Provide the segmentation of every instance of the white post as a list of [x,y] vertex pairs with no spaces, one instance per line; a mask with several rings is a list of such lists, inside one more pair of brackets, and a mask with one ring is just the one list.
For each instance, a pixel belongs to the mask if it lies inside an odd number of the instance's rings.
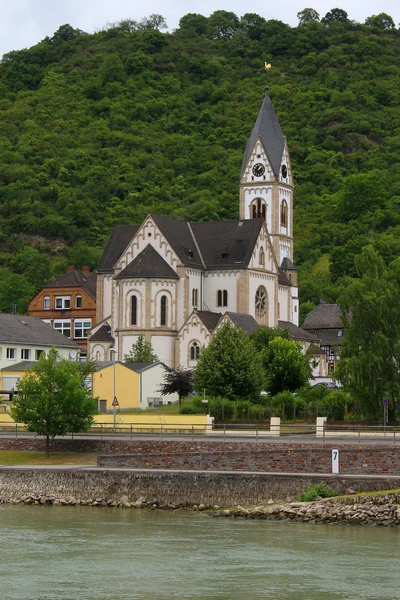
[[339,450],[337,449],[333,449],[332,452],[332,473],[334,474],[338,474],[339,472]]
[[320,438],[324,437],[324,431],[327,421],[327,417],[317,417],[316,426],[316,438]]
[[279,437],[280,435],[280,421],[281,421],[280,417],[271,417],[270,424],[270,430],[269,434],[272,436],[275,436]]

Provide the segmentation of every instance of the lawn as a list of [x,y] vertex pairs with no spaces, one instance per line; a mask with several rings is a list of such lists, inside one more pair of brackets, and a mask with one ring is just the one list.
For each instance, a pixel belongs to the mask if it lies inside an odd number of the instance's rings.
[[34,465],[88,465],[93,466],[97,464],[97,453],[72,452],[50,452],[50,457],[46,458],[45,452],[33,451],[16,451],[0,450],[0,466],[27,465],[25,466]]

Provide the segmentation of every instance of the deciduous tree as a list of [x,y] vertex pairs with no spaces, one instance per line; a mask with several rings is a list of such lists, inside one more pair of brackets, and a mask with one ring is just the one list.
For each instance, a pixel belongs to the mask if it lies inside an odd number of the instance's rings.
[[179,404],[180,410],[182,405],[182,399],[189,395],[193,390],[193,371],[180,366],[177,370],[166,371],[163,378],[163,383],[159,386],[158,390],[161,394],[166,395],[177,393],[179,398]]
[[96,411],[96,402],[89,390],[84,384],[85,377],[94,371],[94,365],[90,362],[83,363],[73,362],[61,358],[53,347],[46,356],[44,352],[40,357],[38,363],[26,372],[17,385],[18,394],[14,398],[11,414],[14,420],[26,424],[28,430],[44,436],[46,440],[46,453],[48,457],[50,440],[56,436],[86,431],[93,422],[93,416]]
[[145,340],[143,335],[139,335],[137,342],[133,344],[131,349],[128,354],[125,354],[124,357],[125,362],[131,363],[138,362],[156,362],[159,360],[153,350],[151,343]]

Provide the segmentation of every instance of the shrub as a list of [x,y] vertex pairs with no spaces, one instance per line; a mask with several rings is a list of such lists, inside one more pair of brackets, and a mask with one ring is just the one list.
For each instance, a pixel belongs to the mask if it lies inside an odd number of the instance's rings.
[[310,502],[314,501],[318,498],[325,498],[337,496],[338,494],[334,491],[326,487],[322,484],[313,484],[306,490],[300,494],[299,499],[300,502]]

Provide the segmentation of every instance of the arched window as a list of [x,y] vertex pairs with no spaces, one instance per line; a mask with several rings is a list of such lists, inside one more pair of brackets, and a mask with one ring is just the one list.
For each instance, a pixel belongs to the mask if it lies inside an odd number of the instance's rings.
[[161,297],[160,312],[160,325],[163,326],[167,325],[167,297],[168,296],[164,295]]
[[281,201],[280,220],[281,226],[287,227],[288,223],[288,206],[286,200]]
[[268,297],[267,292],[264,286],[259,286],[256,292],[255,297],[255,316],[257,323],[261,325],[265,325],[267,320],[268,302]]
[[228,294],[227,290],[218,290],[217,295],[217,306],[220,307],[227,307],[228,305]]
[[252,218],[254,219],[259,218],[266,219],[266,206],[265,202],[261,199],[257,198],[254,202],[252,206]]
[[193,342],[190,346],[190,360],[192,361],[197,360],[199,359],[200,351],[200,347],[198,343],[197,342]]
[[259,258],[259,262],[260,266],[264,266],[265,264],[265,254],[263,248],[260,249]]
[[131,325],[137,325],[137,296],[133,295],[131,298]]
[[198,289],[193,289],[192,292],[192,305],[193,307],[197,307],[198,305]]

